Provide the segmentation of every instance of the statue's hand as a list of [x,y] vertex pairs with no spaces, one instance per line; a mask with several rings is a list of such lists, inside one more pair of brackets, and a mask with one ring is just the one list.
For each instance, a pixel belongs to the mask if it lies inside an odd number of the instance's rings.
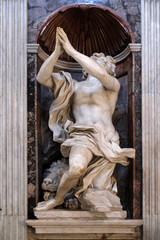
[[63,29],[59,27],[58,30],[59,40],[63,46],[63,47],[68,55],[72,55],[72,54],[75,49],[74,49],[69,41],[67,36]]
[[61,55],[63,53],[64,49],[62,43],[60,42],[59,35],[59,30],[57,27],[56,32],[56,39],[55,52],[59,55]]

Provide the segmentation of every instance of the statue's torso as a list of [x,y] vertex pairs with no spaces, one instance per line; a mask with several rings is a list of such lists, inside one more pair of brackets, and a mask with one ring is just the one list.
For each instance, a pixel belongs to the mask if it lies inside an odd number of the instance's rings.
[[110,90],[108,90],[96,79],[92,77],[90,79],[82,82],[75,82],[75,90],[73,98],[73,113],[76,123],[83,124],[91,125],[95,125],[99,127],[103,132],[105,136],[109,139],[111,139],[115,133],[115,129],[112,123],[112,116],[115,109],[118,93]]

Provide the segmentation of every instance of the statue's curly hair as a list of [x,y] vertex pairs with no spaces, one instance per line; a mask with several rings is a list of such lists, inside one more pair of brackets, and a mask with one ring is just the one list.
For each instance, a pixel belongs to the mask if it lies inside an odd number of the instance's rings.
[[[107,64],[105,63],[110,63],[111,65],[109,69],[109,74],[113,76],[115,76],[115,69],[113,72],[113,64],[115,67],[116,63],[116,60],[112,58],[114,57],[109,56],[105,56],[104,53],[100,52],[102,53],[94,53],[90,58],[94,60],[101,65],[104,66]],[[83,69],[83,79],[86,79],[88,77],[88,73]]]

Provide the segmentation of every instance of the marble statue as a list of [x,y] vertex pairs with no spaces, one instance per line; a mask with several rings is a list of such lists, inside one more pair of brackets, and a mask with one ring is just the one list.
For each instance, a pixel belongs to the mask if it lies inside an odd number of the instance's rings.
[[[112,116],[114,112],[120,86],[119,82],[115,77],[115,60],[110,56],[106,56],[102,53],[95,53],[90,57],[84,55],[75,50],[69,41],[67,36],[62,28],[57,28],[56,37],[56,45],[54,51],[42,65],[37,77],[38,82],[50,88],[52,92],[54,100],[51,105],[49,115],[49,126],[53,133],[53,140],[61,143],[61,152],[64,158],[69,158],[69,169],[65,171],[60,181],[55,198],[39,203],[34,210],[49,210],[63,203],[65,194],[73,188],[76,188],[76,196],[79,200],[83,209],[100,212],[105,211],[117,210],[122,209],[119,198],[116,195],[117,190],[116,181],[113,176],[113,173],[116,163],[120,163],[123,165],[128,165],[128,158],[134,158],[135,154],[135,150],[131,148],[120,148],[119,143],[119,136],[112,123]],[[82,66],[85,77],[85,81],[79,82],[73,79],[69,73],[62,71],[58,73],[53,73],[53,69],[56,62],[63,51],[72,57]]]

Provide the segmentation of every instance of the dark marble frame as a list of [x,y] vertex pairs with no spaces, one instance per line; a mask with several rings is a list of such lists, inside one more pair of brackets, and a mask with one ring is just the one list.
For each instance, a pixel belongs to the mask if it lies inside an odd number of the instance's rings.
[[[135,147],[136,151],[136,158],[130,163],[129,172],[129,181],[127,181],[127,185],[129,190],[129,208],[130,210],[128,216],[130,218],[138,219],[142,218],[142,164],[141,141],[141,53],[133,53],[124,61],[117,66],[117,78],[127,75],[128,81],[128,147]],[[33,207],[35,207],[41,195],[41,191],[39,191],[42,178],[41,137],[41,96],[40,85],[36,81],[37,67],[38,69],[42,62],[35,53],[29,53],[28,56],[28,210],[29,218],[33,218]]]

